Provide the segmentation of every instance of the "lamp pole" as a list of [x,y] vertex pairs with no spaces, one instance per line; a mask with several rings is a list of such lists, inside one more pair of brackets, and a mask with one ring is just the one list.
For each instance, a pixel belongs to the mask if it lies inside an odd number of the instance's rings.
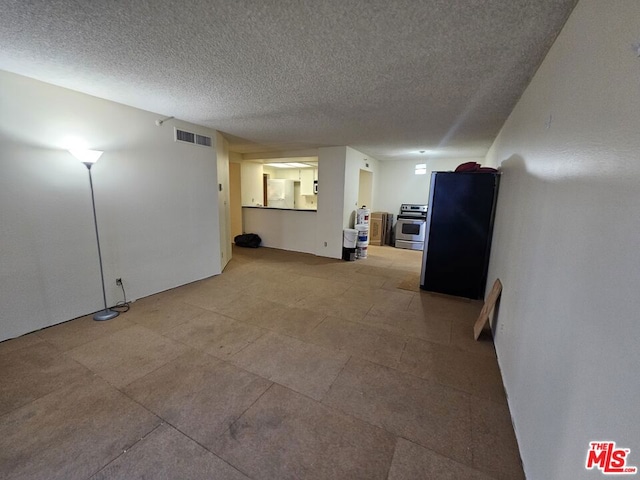
[[93,317],[94,320],[99,321],[109,320],[118,316],[119,312],[108,308],[107,304],[103,268],[99,235],[95,204],[94,191],[92,179],[91,168],[94,162],[83,162],[88,169],[93,213],[99,260],[104,306],[104,310],[95,313]]

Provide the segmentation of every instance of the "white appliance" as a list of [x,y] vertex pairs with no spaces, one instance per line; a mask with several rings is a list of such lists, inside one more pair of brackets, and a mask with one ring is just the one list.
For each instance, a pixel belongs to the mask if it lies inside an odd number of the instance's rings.
[[273,208],[294,209],[295,202],[294,187],[294,181],[286,179],[267,179],[267,206]]
[[416,250],[423,250],[425,239],[427,211],[427,205],[419,204],[402,204],[399,213],[395,229],[395,247],[400,248]]

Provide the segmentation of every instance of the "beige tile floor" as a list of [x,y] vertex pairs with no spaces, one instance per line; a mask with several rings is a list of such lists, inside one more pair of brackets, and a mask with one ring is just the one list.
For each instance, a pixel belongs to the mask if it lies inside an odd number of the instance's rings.
[[385,247],[370,247],[369,258],[350,263],[271,249],[234,249],[234,257],[223,274],[133,302],[130,311],[108,322],[94,322],[87,316],[0,344],[0,478],[15,479],[352,479],[516,479],[524,477],[491,339],[472,341],[472,325],[482,305],[478,302],[398,288],[419,272],[421,253]]

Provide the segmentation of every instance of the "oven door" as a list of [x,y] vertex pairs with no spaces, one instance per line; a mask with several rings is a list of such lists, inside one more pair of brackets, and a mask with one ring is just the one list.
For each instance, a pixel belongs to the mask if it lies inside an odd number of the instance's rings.
[[425,238],[426,222],[424,219],[417,219],[399,218],[396,223],[395,236],[396,240],[411,242],[424,242]]

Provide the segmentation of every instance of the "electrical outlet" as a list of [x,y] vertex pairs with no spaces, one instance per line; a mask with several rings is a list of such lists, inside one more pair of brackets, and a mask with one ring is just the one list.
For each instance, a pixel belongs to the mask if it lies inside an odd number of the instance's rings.
[[122,280],[121,278],[117,278],[116,280],[116,284],[117,286],[121,286],[122,284]]

